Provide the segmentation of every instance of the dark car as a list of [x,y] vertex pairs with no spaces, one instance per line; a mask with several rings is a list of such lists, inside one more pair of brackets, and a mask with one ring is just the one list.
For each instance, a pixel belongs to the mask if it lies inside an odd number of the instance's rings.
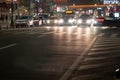
[[115,27],[113,26],[117,27],[120,27],[120,18],[118,17],[119,18],[111,17],[106,17],[103,23],[103,26]]
[[[52,25],[50,26],[55,25],[53,26],[58,25],[62,25],[64,21],[63,20],[62,18],[56,16],[52,16],[48,18],[46,22],[47,25]],[[45,21],[44,22],[45,24]]]
[[67,25],[71,26],[76,25],[76,20],[74,16],[75,15],[66,15],[61,18],[65,21],[64,22],[63,24],[65,25]]
[[77,24],[78,26],[83,25],[92,26],[90,25],[94,23],[94,19],[92,18],[93,17],[87,14],[81,14],[81,15],[77,20]]

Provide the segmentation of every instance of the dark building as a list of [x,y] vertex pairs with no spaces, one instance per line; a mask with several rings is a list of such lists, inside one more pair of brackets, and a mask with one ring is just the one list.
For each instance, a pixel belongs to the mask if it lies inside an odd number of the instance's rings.
[[71,5],[76,4],[74,5],[79,5],[84,4],[82,5],[87,4],[99,4],[102,3],[100,2],[104,0],[51,0],[52,1],[56,4],[59,5]]
[[53,0],[54,4],[63,5],[67,5],[68,1],[69,0]]
[[[96,0],[68,0],[69,5],[76,4],[74,5],[86,4],[95,4],[96,2]],[[97,0],[97,1],[98,1],[99,0]]]

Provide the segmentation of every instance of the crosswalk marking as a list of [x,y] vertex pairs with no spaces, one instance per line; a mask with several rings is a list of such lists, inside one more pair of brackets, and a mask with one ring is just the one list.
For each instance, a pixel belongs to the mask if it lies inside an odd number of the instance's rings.
[[100,37],[104,35],[104,33],[101,33],[97,36]]
[[109,50],[105,51],[99,52],[92,51],[87,55],[92,55],[97,54],[97,55],[110,53],[120,53],[120,50]]
[[101,47],[108,47],[111,46],[109,47],[114,46],[118,46],[120,44],[113,44],[115,43],[107,44],[102,44],[98,43],[93,46],[94,48]]
[[83,69],[81,70],[86,69],[95,68],[103,66],[110,64],[110,62],[100,62],[102,63],[91,64],[79,66],[81,67],[77,69],[80,70]]
[[[102,60],[111,58],[115,58],[120,57],[120,54],[119,53],[115,53],[114,55],[111,53],[105,53],[103,54],[107,54],[107,56],[103,56],[91,57],[86,58],[85,61],[98,60]],[[93,54],[89,55],[88,53],[89,56],[95,55]]]
[[119,49],[120,47],[99,47],[91,49],[91,51],[95,51],[100,50],[98,51],[102,50],[106,50],[115,49]]
[[6,46],[0,47],[0,51],[1,50],[11,47],[17,45],[15,44],[11,44]]
[[[114,60],[118,59],[116,60],[118,60],[120,56],[120,49],[119,45],[120,47],[120,42],[119,40],[120,38],[114,38],[113,40],[112,37],[116,37],[117,35],[118,34],[114,34],[110,36],[111,38],[103,37],[105,38],[101,37],[101,36],[105,35],[103,34],[98,35],[100,36],[95,43],[89,52],[88,55],[77,69],[79,71],[77,71],[79,75],[80,76],[75,76],[70,80],[89,80],[87,79],[93,80],[91,79],[95,80],[99,79],[103,80],[106,79],[102,76],[105,76],[109,78],[112,78],[108,80],[113,80],[114,78],[114,76],[112,70],[113,68],[114,70],[113,66],[115,67],[116,64],[119,64],[119,62]],[[110,73],[111,75],[111,76],[107,74]]]
[[115,37],[119,34],[113,34],[109,37]]

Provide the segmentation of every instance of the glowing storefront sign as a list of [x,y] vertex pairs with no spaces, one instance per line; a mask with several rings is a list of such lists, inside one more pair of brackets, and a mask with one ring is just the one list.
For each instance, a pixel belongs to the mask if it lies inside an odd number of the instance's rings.
[[120,4],[120,0],[104,0],[104,2],[102,3],[107,4]]
[[66,14],[72,14],[73,12],[74,11],[68,10],[67,9]]

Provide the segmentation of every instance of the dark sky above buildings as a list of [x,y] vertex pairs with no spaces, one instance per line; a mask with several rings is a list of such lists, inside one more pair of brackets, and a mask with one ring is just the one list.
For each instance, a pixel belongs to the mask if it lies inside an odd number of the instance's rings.
[[75,5],[84,4],[94,4],[96,0],[68,0],[69,4],[77,4]]

